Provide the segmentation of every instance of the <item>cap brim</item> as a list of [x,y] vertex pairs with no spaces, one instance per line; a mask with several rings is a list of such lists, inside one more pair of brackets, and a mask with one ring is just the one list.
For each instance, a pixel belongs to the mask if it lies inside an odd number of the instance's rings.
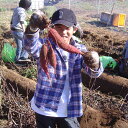
[[52,23],[55,24],[61,24],[68,27],[74,26],[74,24],[70,22],[63,20],[58,20]]

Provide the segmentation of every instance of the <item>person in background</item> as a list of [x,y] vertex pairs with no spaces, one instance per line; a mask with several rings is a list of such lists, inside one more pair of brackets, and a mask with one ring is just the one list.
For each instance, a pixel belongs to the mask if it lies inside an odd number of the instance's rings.
[[24,60],[22,61],[28,60],[28,56],[29,56],[28,52],[23,48],[23,38],[25,30],[25,26],[26,12],[24,11],[28,10],[31,5],[31,1],[29,0],[20,0],[19,5],[19,7],[17,7],[14,9],[11,21],[11,28],[12,34],[15,40],[17,46],[16,53],[15,61],[18,62]]
[[40,17],[44,17],[44,13],[39,11],[34,13],[30,19],[30,23],[27,27],[24,38],[25,47],[28,52],[37,60],[38,73],[36,89],[33,97],[31,101],[31,107],[35,112],[36,118],[37,128],[57,128],[72,128],[81,128],[77,118],[83,116],[82,101],[82,85],[81,70],[83,69],[90,77],[95,78],[99,77],[102,74],[103,70],[102,64],[100,62],[99,56],[97,52],[93,51],[88,51],[85,45],[80,44],[76,41],[72,39],[72,35],[77,31],[77,22],[75,14],[72,10],[66,8],[62,8],[54,12],[51,19],[52,27],[54,29],[57,31],[64,41],[66,43],[72,45],[82,51],[84,55],[74,53],[70,53],[60,48],[49,36],[49,40],[52,46],[56,56],[57,60],[56,73],[54,72],[54,68],[50,65],[48,65],[48,69],[50,76],[49,80],[47,76],[41,66],[40,59],[40,52],[41,48],[45,43],[46,39],[39,39],[39,29],[43,29],[51,25],[45,24],[49,21],[43,21]]
[[123,49],[122,54],[122,58],[119,65],[119,71],[122,76],[128,78],[128,41],[126,41],[126,42]]

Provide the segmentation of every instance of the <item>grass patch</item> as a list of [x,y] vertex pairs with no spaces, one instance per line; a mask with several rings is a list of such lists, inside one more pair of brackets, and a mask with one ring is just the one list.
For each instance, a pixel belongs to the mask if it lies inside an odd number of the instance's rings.
[[0,8],[0,12],[3,12],[8,10],[5,8]]
[[37,70],[36,66],[32,65],[32,66],[28,68],[24,68],[26,69],[20,71],[20,74],[25,77],[32,79],[36,78],[37,76]]
[[47,6],[43,8],[42,11],[46,13],[46,15],[50,18],[52,15],[57,9],[55,6]]

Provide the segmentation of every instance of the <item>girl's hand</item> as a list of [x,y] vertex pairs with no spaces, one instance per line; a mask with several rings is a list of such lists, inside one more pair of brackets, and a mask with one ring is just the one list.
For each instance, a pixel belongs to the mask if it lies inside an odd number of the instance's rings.
[[95,68],[97,70],[99,68],[100,64],[100,59],[98,53],[94,51],[90,51],[85,53],[84,52],[83,56],[85,64],[89,67],[94,70]]
[[30,19],[30,23],[29,24],[32,30],[33,29],[34,30],[35,29],[36,30],[38,28],[42,30],[45,28],[47,28],[49,26],[50,22],[49,18],[41,11],[39,10],[35,12],[34,12],[31,17]]

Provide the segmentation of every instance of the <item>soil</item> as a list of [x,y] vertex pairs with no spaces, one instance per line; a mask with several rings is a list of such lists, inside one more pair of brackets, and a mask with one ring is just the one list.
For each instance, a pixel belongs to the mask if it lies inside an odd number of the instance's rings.
[[[81,119],[81,128],[128,128],[128,102],[127,100],[119,96],[113,96],[109,94],[102,94],[100,91],[88,89],[89,88],[84,87],[83,92],[84,109],[84,114],[82,118]],[[80,24],[83,29],[82,43],[86,45],[88,49],[98,51],[99,55],[110,56],[114,58],[117,62],[120,60],[122,51],[125,43],[128,39],[128,35],[127,31],[124,32],[122,28],[117,28],[109,26],[106,26],[93,18],[93,11],[91,14],[87,12],[84,14],[85,16],[80,23]],[[9,30],[10,29],[3,26],[0,26],[0,49],[2,49],[3,45],[5,42],[9,42],[11,44],[15,47],[12,36]],[[13,71],[18,73],[20,74],[19,70],[21,70],[25,67],[15,67],[10,64],[4,63],[0,58],[0,63],[1,65],[5,65],[9,68],[13,69]],[[105,72],[110,74],[116,73],[114,74],[119,75],[118,71],[105,70]],[[89,21],[94,21],[92,22]]]

